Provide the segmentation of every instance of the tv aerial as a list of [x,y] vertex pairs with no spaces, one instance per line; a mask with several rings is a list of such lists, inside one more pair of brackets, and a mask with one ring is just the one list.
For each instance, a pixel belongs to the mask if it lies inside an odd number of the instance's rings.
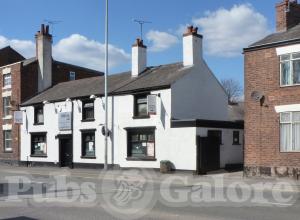
[[45,21],[50,27],[51,33],[53,36],[54,38],[54,26],[62,22],[63,21],[58,20],[54,20],[44,19],[44,23]]
[[143,25],[146,24],[152,23],[153,22],[138,19],[134,19],[132,20],[140,25],[140,39],[143,40]]

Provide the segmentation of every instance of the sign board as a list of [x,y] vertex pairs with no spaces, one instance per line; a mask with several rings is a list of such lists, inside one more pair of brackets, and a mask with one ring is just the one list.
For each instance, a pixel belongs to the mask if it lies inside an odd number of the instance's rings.
[[23,112],[21,111],[14,111],[14,123],[17,124],[23,124]]
[[149,115],[156,115],[156,95],[148,95],[147,98],[147,110]]
[[62,112],[58,114],[58,122],[59,130],[62,131],[71,130],[72,122],[72,117],[71,112]]

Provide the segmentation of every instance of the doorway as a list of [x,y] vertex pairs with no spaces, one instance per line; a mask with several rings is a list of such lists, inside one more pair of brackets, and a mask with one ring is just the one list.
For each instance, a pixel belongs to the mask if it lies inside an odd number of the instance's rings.
[[70,135],[59,136],[59,141],[60,159],[60,166],[62,167],[66,167],[73,168],[73,153],[72,136]]

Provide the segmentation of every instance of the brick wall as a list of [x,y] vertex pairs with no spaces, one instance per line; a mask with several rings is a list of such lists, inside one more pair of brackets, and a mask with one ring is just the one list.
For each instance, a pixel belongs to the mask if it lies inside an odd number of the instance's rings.
[[[286,30],[295,26],[300,23],[300,5],[295,1],[285,0],[280,3],[276,5],[276,28],[278,32],[282,31],[286,31]],[[290,2],[290,3],[287,2],[291,1]]]
[[[249,52],[245,52],[245,174],[250,176],[255,175],[282,175],[299,176],[300,160],[300,153],[280,153],[280,147],[279,115],[275,111],[274,106],[300,103],[300,86],[295,86],[280,88],[280,70],[279,57],[277,56],[275,48],[271,48]],[[251,92],[258,91],[263,93],[266,99],[264,106],[261,107],[259,102],[256,102],[251,99]]]

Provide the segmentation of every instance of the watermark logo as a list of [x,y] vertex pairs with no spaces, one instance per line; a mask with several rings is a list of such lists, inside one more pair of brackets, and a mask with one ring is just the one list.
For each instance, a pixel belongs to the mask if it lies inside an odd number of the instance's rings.
[[154,171],[148,170],[135,169],[131,170],[115,171],[113,176],[109,171],[103,177],[101,174],[102,181],[102,185],[103,199],[108,211],[111,215],[121,219],[137,219],[143,217],[149,213],[156,203],[156,199],[154,188],[153,179],[156,175]]

